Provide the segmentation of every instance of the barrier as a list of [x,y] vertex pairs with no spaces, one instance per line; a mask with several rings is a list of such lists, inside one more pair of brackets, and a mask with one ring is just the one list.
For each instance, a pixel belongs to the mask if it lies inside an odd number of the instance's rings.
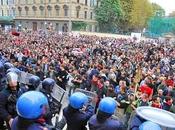
[[88,96],[89,100],[89,102],[87,103],[89,103],[93,106],[95,107],[97,102],[97,94],[94,92],[89,91],[82,89],[77,88],[75,91],[76,92],[81,92]]

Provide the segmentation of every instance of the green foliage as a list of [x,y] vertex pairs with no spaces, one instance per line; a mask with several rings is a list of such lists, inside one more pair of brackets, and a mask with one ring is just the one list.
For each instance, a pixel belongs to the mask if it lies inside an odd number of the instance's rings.
[[153,16],[159,15],[161,17],[165,16],[165,10],[159,5],[155,3],[153,3],[152,6],[153,12]]
[[120,3],[120,1],[118,0],[101,0],[100,6],[96,7],[95,11],[96,15],[96,20],[97,20],[99,24],[99,28],[101,32],[112,32],[115,27],[117,27],[117,23],[118,23],[123,14],[122,9]]
[[147,25],[147,23],[149,19],[153,14],[152,4],[147,0],[133,0],[133,5],[132,10],[130,14],[131,20],[130,18],[130,23],[132,27],[133,28],[138,31],[139,31],[146,27]]
[[119,24],[118,22],[118,27],[120,30],[121,31],[124,33],[128,32],[130,27],[131,27],[130,24],[131,15],[130,14],[132,10],[133,2],[133,0],[120,0],[121,5],[123,12],[123,17],[121,18]]
[[84,31],[86,29],[87,23],[79,21],[74,21],[72,24],[72,30],[77,31]]

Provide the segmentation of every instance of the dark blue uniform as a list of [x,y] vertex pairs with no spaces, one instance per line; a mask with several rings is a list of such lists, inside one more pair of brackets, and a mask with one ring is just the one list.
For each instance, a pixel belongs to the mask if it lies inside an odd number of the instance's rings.
[[[37,123],[32,123],[34,124],[30,124],[26,127],[22,129],[29,130],[42,130],[43,126],[41,124]],[[16,117],[13,121],[11,126],[11,130],[22,130],[16,126],[19,126],[17,125],[18,123],[18,117]],[[49,129],[48,128],[48,130],[49,130]]]
[[142,118],[136,114],[134,114],[131,119],[131,121],[129,125],[129,130],[139,130],[139,126],[146,121],[146,120]]
[[114,119],[111,117],[106,120],[102,123],[98,122],[97,117],[96,115],[95,115],[91,117],[88,123],[89,129],[90,130],[126,130],[123,124],[121,124],[123,123],[119,121]]
[[63,111],[63,114],[66,119],[67,125],[67,130],[86,130],[86,128],[87,122],[94,113],[94,109],[93,107],[89,105],[87,108],[86,112],[84,112],[80,110],[76,110],[72,111],[70,106],[66,107]]
[[[0,122],[6,121],[7,122],[12,118],[13,118],[17,116],[16,107],[16,103],[17,99],[23,92],[19,90],[17,91],[12,91],[7,87],[8,88],[4,88],[0,93]],[[1,122],[0,127],[2,127],[1,125],[3,124]]]

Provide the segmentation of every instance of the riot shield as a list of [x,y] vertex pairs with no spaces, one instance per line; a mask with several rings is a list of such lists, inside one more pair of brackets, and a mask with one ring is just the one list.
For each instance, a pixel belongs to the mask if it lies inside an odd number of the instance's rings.
[[96,103],[97,100],[97,94],[93,92],[82,89],[77,88],[75,91],[76,92],[81,92],[88,96],[89,102],[95,109],[96,106],[97,101]]
[[154,122],[158,124],[162,127],[163,130],[171,130],[173,128],[174,130],[175,126],[175,114],[172,113],[161,109],[151,107],[145,106],[144,107],[140,107],[136,109],[136,113],[141,117],[147,120]]
[[54,106],[56,111],[54,111],[56,112],[52,115],[55,116],[55,114],[59,114],[62,106],[63,105],[63,101],[65,94],[66,91],[60,87],[56,84],[55,85],[53,89],[53,92],[51,93],[53,100],[52,102]]
[[19,75],[19,83],[27,85],[29,85],[29,79],[32,75],[33,77],[33,74],[27,73],[23,71],[21,71],[21,73]]

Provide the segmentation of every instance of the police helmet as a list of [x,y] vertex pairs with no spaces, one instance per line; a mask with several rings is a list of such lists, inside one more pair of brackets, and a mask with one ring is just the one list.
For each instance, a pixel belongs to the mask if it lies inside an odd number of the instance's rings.
[[9,63],[11,62],[6,62],[4,65],[5,72],[6,71],[9,69],[14,67],[13,64]]
[[98,107],[100,111],[105,113],[112,114],[115,112],[117,106],[116,102],[113,98],[109,97],[106,97],[102,99],[99,104],[99,107]]
[[70,105],[72,108],[76,109],[80,109],[84,106],[82,105],[86,105],[84,104],[88,102],[88,98],[84,93],[78,92],[76,92],[72,94],[69,99]]
[[18,75],[17,74],[13,72],[9,72],[8,74],[7,72],[7,80],[8,84],[10,82],[18,82]]
[[13,72],[19,75],[21,72],[19,69],[15,68],[9,68],[6,72],[6,73]]
[[34,86],[32,87],[37,88],[39,85],[41,80],[39,80],[41,79],[37,76],[34,75],[30,77],[29,80],[29,85]]
[[24,118],[27,119],[36,119],[40,117],[41,116],[46,113],[46,110],[43,108],[47,108],[45,107],[48,106],[48,101],[46,97],[41,92],[35,91],[31,91],[27,92],[20,96],[17,102],[16,106],[17,112],[19,116]]
[[159,125],[150,121],[145,121],[147,122],[142,123],[139,128],[139,130],[162,130]]
[[55,80],[54,80],[51,78],[47,78],[43,80],[42,83],[42,88],[47,91],[50,92],[51,92],[55,84]]
[[0,62],[0,73],[4,72],[4,66],[2,62]]

